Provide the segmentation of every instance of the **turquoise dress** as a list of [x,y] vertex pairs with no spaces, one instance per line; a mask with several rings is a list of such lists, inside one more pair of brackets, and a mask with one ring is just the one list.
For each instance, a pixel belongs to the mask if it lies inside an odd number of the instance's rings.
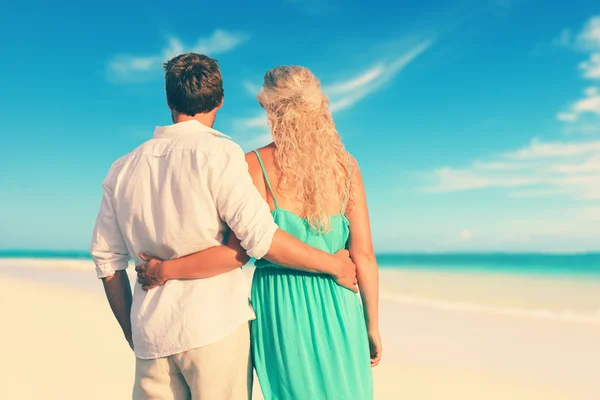
[[[265,400],[373,400],[373,388],[369,346],[361,301],[355,293],[336,284],[330,276],[303,272],[280,267],[260,259],[256,264],[252,287],[252,302],[257,318],[251,325],[253,362]],[[311,246],[329,253],[334,253],[345,248],[349,235],[349,221],[342,213],[331,217],[330,232],[323,234],[318,234],[311,230],[306,220],[278,206],[260,155],[256,152],[276,207],[272,214],[280,228]]]

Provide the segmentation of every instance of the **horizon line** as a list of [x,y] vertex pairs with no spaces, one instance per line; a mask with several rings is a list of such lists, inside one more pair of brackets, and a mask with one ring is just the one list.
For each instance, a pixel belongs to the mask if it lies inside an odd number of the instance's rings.
[[[463,250],[433,251],[406,251],[402,250],[394,251],[384,251],[376,252],[376,256],[380,257],[397,256],[489,256],[500,255],[513,256],[517,255],[526,256],[533,256],[537,255],[550,256],[580,256],[587,255],[600,256],[600,249],[596,250],[574,251],[570,252],[566,251],[562,252],[546,251],[521,251],[499,250],[471,250],[467,251]],[[0,249],[0,258],[44,258],[39,255],[71,256],[70,258],[79,258],[90,259],[92,258],[88,250],[68,250],[46,249],[30,249],[9,248],[5,249]]]

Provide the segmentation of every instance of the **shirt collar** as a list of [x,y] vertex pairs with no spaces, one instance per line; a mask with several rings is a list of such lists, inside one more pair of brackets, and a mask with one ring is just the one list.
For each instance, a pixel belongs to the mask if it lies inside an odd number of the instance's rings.
[[188,121],[182,122],[166,126],[156,126],[154,133],[154,138],[164,138],[173,137],[181,135],[197,134],[202,132],[211,134],[216,137],[222,137],[230,139],[230,137],[212,128],[206,126],[196,120],[190,120]]

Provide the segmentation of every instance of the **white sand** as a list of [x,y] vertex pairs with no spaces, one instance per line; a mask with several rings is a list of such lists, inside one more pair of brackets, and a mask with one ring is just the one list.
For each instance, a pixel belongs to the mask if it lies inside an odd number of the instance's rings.
[[[572,320],[560,313],[549,313],[547,318],[534,313],[497,313],[505,304],[485,299],[474,305],[475,295],[481,288],[471,286],[486,284],[489,289],[509,297],[506,287],[489,279],[436,275],[434,280],[426,273],[402,273],[383,271],[381,312],[384,358],[380,366],[375,369],[376,399],[457,399],[596,400],[600,398],[600,322],[592,317]],[[61,261],[43,262],[35,269],[21,261],[0,260],[0,314],[2,318],[0,341],[3,345],[0,366],[0,399],[129,399],[133,376],[134,358],[122,336],[105,299],[100,282],[96,281],[86,262],[81,268],[70,264],[70,270],[54,270]],[[557,281],[538,284],[554,293],[564,293],[563,304],[583,313],[593,309],[600,292],[590,283]],[[552,308],[534,296],[534,310]],[[519,310],[517,300],[505,299],[509,310]],[[449,295],[459,302],[447,303]],[[512,287],[520,285],[511,280]],[[590,299],[591,305],[581,299]]]

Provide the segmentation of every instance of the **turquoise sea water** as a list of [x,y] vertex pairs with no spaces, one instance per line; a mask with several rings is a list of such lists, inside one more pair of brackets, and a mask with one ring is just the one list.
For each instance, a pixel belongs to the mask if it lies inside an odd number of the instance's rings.
[[600,253],[572,254],[521,254],[499,253],[468,253],[464,254],[383,254],[376,257],[381,268],[440,270],[447,270],[459,272],[493,272],[515,274],[554,275],[562,275],[600,278]]
[[[476,253],[424,254],[408,254],[381,254],[376,257],[381,268],[439,270],[462,272],[474,271],[519,274],[531,274],[581,276],[600,278],[600,253],[572,254],[521,254],[499,253]],[[18,250],[0,250],[0,258],[29,258],[52,259],[74,259],[87,260],[91,259],[87,251]]]
[[66,251],[44,250],[0,250],[0,258],[28,258],[51,259],[71,259],[92,260],[89,251]]

